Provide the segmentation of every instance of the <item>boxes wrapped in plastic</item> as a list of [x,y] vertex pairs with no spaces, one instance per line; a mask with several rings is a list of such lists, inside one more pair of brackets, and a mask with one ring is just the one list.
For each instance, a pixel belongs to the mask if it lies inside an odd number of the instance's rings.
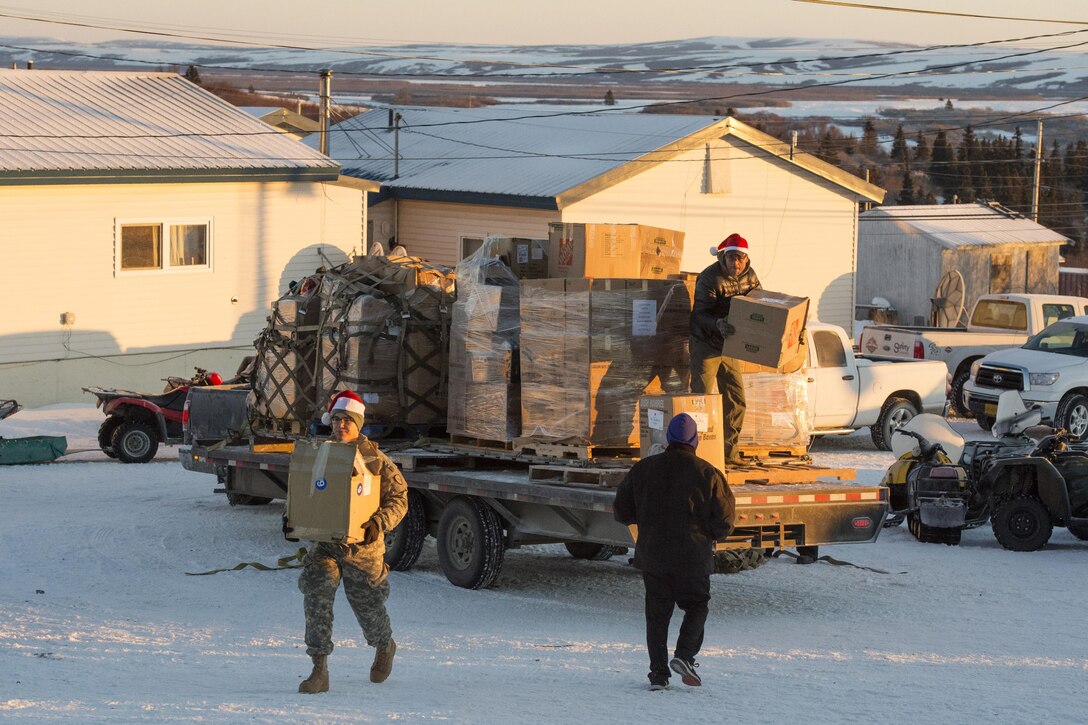
[[510,240],[487,238],[481,248],[457,265],[458,298],[453,307],[450,337],[448,432],[453,435],[506,442],[520,435],[521,416],[519,362],[520,302],[518,278],[505,262],[510,250]]
[[743,446],[807,446],[812,432],[807,392],[807,373],[803,370],[785,374],[773,372],[748,373],[744,374],[746,406],[745,417],[738,443]]
[[575,442],[603,447],[638,447],[638,399],[645,393],[685,391],[688,372],[686,349],[690,304],[682,283],[667,280],[571,278],[521,281],[521,316],[522,436],[538,440]]

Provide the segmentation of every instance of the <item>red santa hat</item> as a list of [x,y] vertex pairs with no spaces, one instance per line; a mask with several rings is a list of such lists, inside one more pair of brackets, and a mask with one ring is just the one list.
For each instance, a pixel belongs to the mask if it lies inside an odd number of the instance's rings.
[[715,256],[722,253],[733,251],[742,253],[748,256],[749,250],[748,241],[737,233],[733,233],[727,237],[719,244],[710,248],[710,253]]
[[330,425],[332,415],[338,411],[343,411],[350,415],[359,427],[362,428],[364,420],[365,410],[365,405],[356,393],[349,391],[342,391],[335,396],[327,412],[322,415],[321,421],[323,425]]

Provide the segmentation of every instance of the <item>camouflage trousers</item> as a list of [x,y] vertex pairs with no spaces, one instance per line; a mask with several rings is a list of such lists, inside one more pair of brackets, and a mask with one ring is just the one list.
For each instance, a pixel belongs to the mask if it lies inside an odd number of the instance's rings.
[[392,639],[391,624],[385,605],[390,590],[388,580],[384,579],[377,585],[372,584],[366,572],[353,562],[353,555],[358,553],[356,546],[321,542],[315,542],[306,556],[299,580],[299,588],[304,595],[305,635],[308,656],[329,655],[333,649],[332,631],[334,599],[342,578],[346,596],[370,646],[381,647]]

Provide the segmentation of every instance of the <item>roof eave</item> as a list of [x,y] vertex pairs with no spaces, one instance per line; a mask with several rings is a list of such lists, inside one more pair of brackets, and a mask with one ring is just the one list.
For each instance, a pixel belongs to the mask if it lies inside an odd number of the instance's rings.
[[250,169],[197,169],[151,170],[136,169],[120,170],[77,170],[69,169],[50,171],[0,171],[0,185],[54,185],[128,183],[195,183],[244,181],[249,182],[277,182],[288,181],[335,182],[340,178],[338,167],[322,168],[311,168],[287,169],[280,168]]

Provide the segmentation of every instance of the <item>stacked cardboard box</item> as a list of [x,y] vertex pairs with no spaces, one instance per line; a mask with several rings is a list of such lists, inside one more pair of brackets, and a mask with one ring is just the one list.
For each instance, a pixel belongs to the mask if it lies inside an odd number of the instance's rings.
[[640,456],[644,457],[663,451],[668,445],[666,436],[669,423],[673,417],[681,413],[687,413],[695,420],[699,433],[699,443],[696,450],[697,455],[710,463],[720,470],[724,470],[724,441],[722,397],[718,395],[688,394],[644,396],[640,399]]
[[808,313],[809,300],[805,297],[798,297],[765,290],[753,290],[746,295],[732,298],[730,305],[729,320],[736,332],[725,339],[722,352],[725,356],[773,368],[797,368],[803,351],[802,340]]
[[540,279],[549,277],[549,240],[512,237],[488,237],[483,247],[487,247],[489,255],[502,261],[516,279]]
[[680,270],[684,236],[683,232],[634,224],[605,224],[551,223],[549,229],[549,273],[552,278],[565,277],[664,279]]
[[759,446],[807,446],[812,430],[808,397],[807,376],[803,369],[798,372],[784,374],[776,372],[745,373],[744,377],[746,412],[739,440],[740,445]]
[[681,375],[686,364],[682,352],[688,332],[689,303],[681,283],[665,280],[629,279],[569,279],[526,280],[521,283],[521,330],[522,436],[545,440],[576,441],[602,447],[638,447],[638,398],[645,392],[682,389]]
[[454,435],[498,441],[511,441],[520,434],[519,339],[519,284],[513,272],[494,251],[487,241],[482,248],[457,266],[458,298],[454,306],[451,326],[448,418],[447,431]]

